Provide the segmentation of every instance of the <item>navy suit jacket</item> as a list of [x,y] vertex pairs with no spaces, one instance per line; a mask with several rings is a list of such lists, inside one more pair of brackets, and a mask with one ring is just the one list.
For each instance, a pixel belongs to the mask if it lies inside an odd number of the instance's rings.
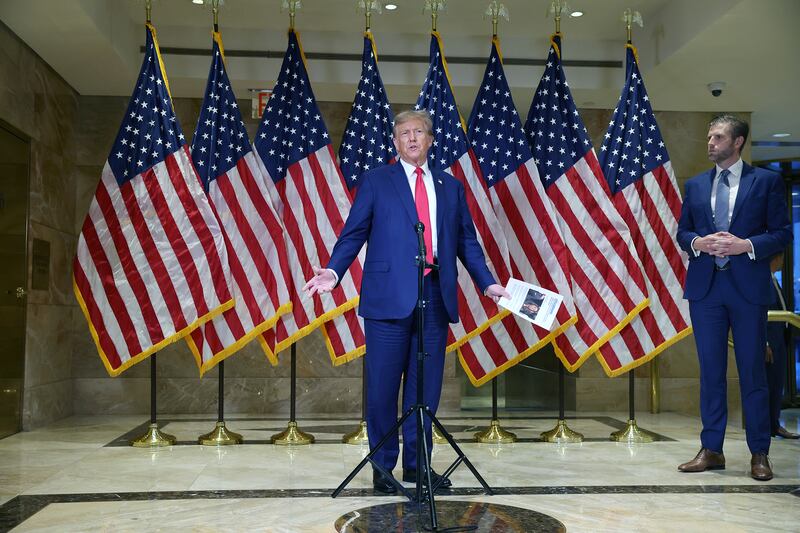
[[[742,174],[729,228],[729,233],[752,242],[756,260],[751,260],[747,254],[730,256],[732,280],[742,296],[752,304],[768,305],[773,291],[771,284],[769,263],[772,256],[782,251],[792,240],[792,233],[785,200],[785,188],[781,177],[776,173],[745,164],[742,169]],[[689,254],[689,263],[683,296],[690,301],[702,299],[708,293],[715,270],[714,257],[703,252],[696,258],[690,244],[694,238],[716,233],[710,201],[713,180],[717,172],[715,168],[692,178],[686,182],[681,215],[678,226],[677,240],[681,248]]]
[[[372,319],[401,319],[409,316],[416,306],[418,273],[415,259],[418,254],[418,239],[415,228],[418,218],[414,200],[402,165],[398,162],[368,171],[363,177],[347,220],[334,248],[328,265],[341,279],[366,241],[367,247],[362,280],[359,313],[362,317]],[[431,169],[436,194],[437,242],[437,255],[441,293],[450,322],[458,322],[457,284],[456,258],[459,258],[482,292],[495,281],[486,264],[466,202],[464,186],[451,175],[436,169]]]

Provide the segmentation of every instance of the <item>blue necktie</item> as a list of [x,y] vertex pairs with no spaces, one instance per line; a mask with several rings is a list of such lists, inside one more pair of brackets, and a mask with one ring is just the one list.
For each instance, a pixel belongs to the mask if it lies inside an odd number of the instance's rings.
[[[716,199],[714,213],[714,220],[717,231],[728,231],[729,227],[729,217],[730,187],[728,179],[730,171],[726,169],[721,172],[716,191]],[[725,257],[715,257],[715,262],[718,267],[723,267],[729,262],[729,258]]]

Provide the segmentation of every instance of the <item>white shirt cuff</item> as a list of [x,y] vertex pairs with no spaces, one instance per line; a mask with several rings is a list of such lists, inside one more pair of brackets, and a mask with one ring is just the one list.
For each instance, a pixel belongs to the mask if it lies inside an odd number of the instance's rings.
[[335,284],[334,286],[338,285],[339,281],[339,279],[338,275],[335,270],[328,268],[324,269],[332,273],[335,279]]
[[693,252],[695,257],[699,257],[701,253],[701,252],[695,249],[694,246],[694,242],[701,237],[698,236],[691,240],[690,246]]
[[751,260],[755,261],[756,259],[754,249],[754,247],[751,240],[749,239],[745,239],[750,245],[750,247],[752,251],[746,253]]

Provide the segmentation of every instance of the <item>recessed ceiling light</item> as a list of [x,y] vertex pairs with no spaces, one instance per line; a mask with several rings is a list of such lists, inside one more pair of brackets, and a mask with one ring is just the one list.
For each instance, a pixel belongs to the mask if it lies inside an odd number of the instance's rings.
[[396,10],[398,6],[396,4],[392,3],[388,3],[384,6],[385,8],[386,9],[390,11],[395,10]]
[[584,12],[577,10],[570,13],[571,18],[572,17],[580,17],[584,15]]
[[791,135],[788,133],[776,133],[771,136],[778,138],[788,137]]

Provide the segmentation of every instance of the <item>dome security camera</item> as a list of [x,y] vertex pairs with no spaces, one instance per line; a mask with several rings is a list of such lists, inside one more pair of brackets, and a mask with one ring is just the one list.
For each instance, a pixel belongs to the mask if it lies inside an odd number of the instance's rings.
[[712,82],[707,85],[707,87],[712,96],[717,97],[721,96],[722,93],[726,86],[726,82],[718,81],[716,82]]

